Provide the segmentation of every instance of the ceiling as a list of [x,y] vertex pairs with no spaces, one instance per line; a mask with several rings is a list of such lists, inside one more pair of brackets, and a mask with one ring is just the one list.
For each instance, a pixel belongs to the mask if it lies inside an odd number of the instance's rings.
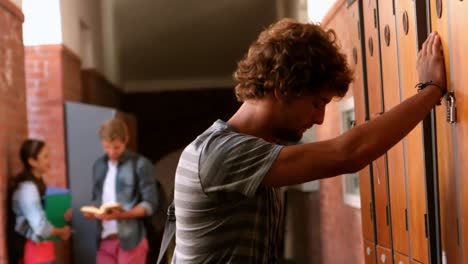
[[249,45],[263,28],[277,20],[278,16],[278,0],[134,0],[117,0],[115,4],[115,13],[120,64],[119,70],[124,89],[130,92],[154,90],[194,89],[211,88],[232,88],[233,83],[231,76],[236,66],[237,61],[244,55]]

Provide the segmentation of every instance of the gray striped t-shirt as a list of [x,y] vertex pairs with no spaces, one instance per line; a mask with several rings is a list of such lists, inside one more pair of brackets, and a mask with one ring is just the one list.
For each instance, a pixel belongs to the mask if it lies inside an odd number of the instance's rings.
[[282,147],[259,138],[239,133],[223,121],[219,120],[187,146],[181,155],[176,172],[174,200],[176,219],[176,246],[172,263],[275,263],[281,216],[281,206],[278,190],[260,184],[276,158]]

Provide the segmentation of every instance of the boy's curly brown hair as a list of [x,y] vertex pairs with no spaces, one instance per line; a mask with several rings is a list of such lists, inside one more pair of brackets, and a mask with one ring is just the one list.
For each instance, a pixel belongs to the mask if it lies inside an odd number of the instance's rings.
[[334,30],[325,31],[317,24],[303,24],[291,19],[283,19],[271,25],[259,35],[258,39],[251,45],[246,55],[238,64],[237,70],[233,74],[234,79],[238,82],[235,91],[238,101],[242,102],[247,99],[261,98],[277,89],[285,96],[296,96],[306,93],[315,93],[324,89],[330,89],[335,92],[338,97],[342,97],[346,94],[349,85],[353,78],[353,73],[347,63],[345,55],[340,53]]

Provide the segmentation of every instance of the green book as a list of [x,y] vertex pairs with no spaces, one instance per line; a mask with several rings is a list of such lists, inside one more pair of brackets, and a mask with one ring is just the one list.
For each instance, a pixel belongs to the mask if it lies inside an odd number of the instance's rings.
[[[46,216],[49,221],[53,226],[58,227],[64,227],[68,222],[64,219],[64,215],[71,206],[71,196],[68,192],[63,194],[51,194],[46,196],[45,204],[45,208]],[[60,238],[56,236],[54,237],[50,237],[44,240],[60,241]]]

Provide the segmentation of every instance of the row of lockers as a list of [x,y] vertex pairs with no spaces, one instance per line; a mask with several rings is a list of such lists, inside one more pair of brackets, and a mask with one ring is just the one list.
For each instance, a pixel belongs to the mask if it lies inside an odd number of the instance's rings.
[[416,68],[417,53],[429,32],[437,31],[441,37],[446,61],[447,79],[450,93],[436,109],[402,141],[359,173],[361,198],[362,229],[364,241],[364,254],[367,263],[468,263],[468,180],[465,176],[468,166],[465,157],[468,153],[468,125],[468,111],[463,105],[468,96],[464,83],[468,85],[468,62],[465,57],[468,40],[464,27],[468,24],[461,16],[468,13],[468,1],[458,0],[340,0],[329,12],[321,25],[335,30],[343,51],[347,54],[349,62],[354,66],[355,80],[351,86],[351,92],[354,98],[356,126],[378,116],[416,93],[415,86],[418,82]]

